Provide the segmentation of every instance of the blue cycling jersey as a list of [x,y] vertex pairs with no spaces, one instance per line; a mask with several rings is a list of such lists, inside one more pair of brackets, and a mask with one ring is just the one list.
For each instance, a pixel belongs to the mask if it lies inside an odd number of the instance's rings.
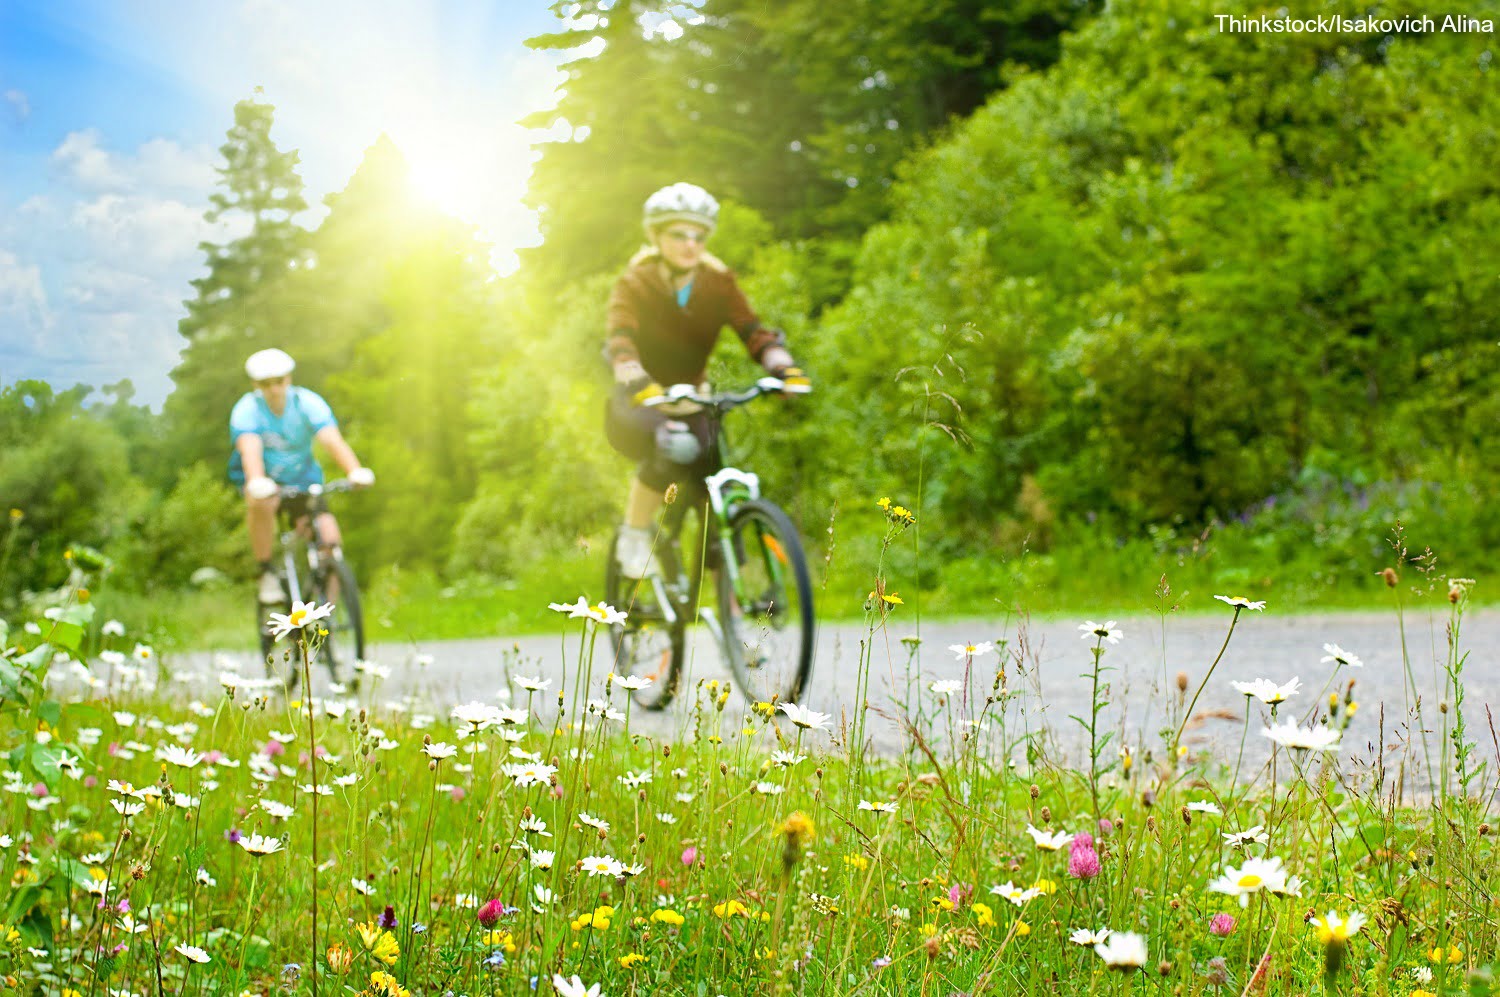
[[[322,397],[308,389],[292,385],[288,392],[287,403],[281,415],[275,415],[257,390],[248,392],[238,400],[230,415],[231,446],[243,435],[250,432],[260,436],[263,444],[266,474],[281,485],[304,486],[323,482],[322,470],[313,458],[312,445],[315,435],[323,429],[337,424],[330,407]],[[237,484],[244,484],[245,475],[239,450],[235,448],[229,460],[229,478]]]

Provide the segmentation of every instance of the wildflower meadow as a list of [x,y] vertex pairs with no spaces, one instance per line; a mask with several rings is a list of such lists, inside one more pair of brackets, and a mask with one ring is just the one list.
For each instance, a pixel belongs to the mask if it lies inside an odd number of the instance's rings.
[[[645,724],[630,695],[644,681],[611,674],[606,629],[630,610],[579,600],[552,603],[571,663],[562,682],[527,673],[515,658],[498,665],[490,695],[457,704],[420,693],[387,694],[390,667],[367,661],[358,690],[325,684],[303,699],[258,674],[176,669],[116,621],[98,620],[82,576],[60,604],[4,630],[0,685],[6,743],[0,834],[0,981],[13,994],[841,994],[1489,994],[1495,943],[1492,727],[1464,698],[1462,624],[1473,582],[1455,578],[1445,587],[1450,645],[1423,667],[1438,684],[1401,717],[1385,702],[1380,745],[1347,744],[1359,655],[1329,643],[1317,675],[1285,683],[1221,674],[1218,662],[1163,662],[1175,698],[1159,731],[1106,724],[1114,648],[1133,637],[1129,623],[1080,621],[1075,655],[1093,707],[1058,731],[1021,722],[1027,699],[1023,640],[952,645],[965,679],[910,683],[908,697],[876,702],[867,690],[872,668],[909,667],[920,641],[895,642],[906,661],[876,661],[905,605],[892,580],[879,577],[867,603],[861,658],[863,708],[834,717],[799,703],[745,703],[725,682],[698,680],[666,723]],[[1243,694],[1238,752],[1191,749],[1195,702],[1211,682]],[[301,606],[279,619],[281,665],[312,671],[324,607]],[[1273,609],[1262,601],[1221,594],[1224,646]],[[902,725],[902,750],[875,754],[865,731],[877,712]],[[911,523],[911,513],[887,503],[887,545]]]

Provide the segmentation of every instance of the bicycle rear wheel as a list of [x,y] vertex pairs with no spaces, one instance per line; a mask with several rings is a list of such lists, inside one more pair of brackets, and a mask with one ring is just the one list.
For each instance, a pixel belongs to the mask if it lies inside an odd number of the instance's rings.
[[340,553],[327,554],[329,560],[314,589],[314,603],[333,603],[333,614],[324,622],[327,633],[319,649],[319,656],[334,683],[346,683],[357,689],[359,675],[353,666],[364,659],[365,641],[359,591],[353,572]]
[[810,576],[796,527],[782,509],[765,499],[750,499],[736,506],[729,519],[731,564],[718,564],[715,573],[723,639],[723,650],[741,693],[752,702],[797,702],[806,687],[813,661],[814,617]]
[[[635,677],[649,680],[649,684],[630,693],[636,704],[647,710],[660,710],[668,706],[676,694],[684,662],[684,621],[668,622],[651,581],[626,578],[621,574],[615,552],[616,537],[608,548],[605,578],[605,603],[628,614],[625,623],[609,627],[613,674],[624,678]],[[656,559],[665,577],[675,578],[679,570],[674,550],[657,550]]]

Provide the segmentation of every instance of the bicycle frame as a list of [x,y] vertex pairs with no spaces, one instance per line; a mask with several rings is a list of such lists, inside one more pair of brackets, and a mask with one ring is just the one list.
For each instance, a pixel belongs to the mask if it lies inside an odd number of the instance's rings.
[[[781,509],[763,497],[759,475],[726,463],[729,447],[724,422],[729,411],[766,394],[802,394],[808,390],[768,376],[745,391],[710,394],[704,386],[678,384],[641,403],[671,418],[706,417],[706,430],[697,430],[704,443],[705,455],[677,475],[676,495],[661,516],[655,567],[636,583],[612,566],[605,574],[609,591],[630,604],[635,622],[612,633],[617,653],[626,653],[634,664],[640,647],[649,645],[648,658],[662,656],[651,678],[657,677],[664,663],[671,678],[657,706],[642,702],[655,710],[671,700],[684,662],[684,623],[701,622],[745,689],[757,689],[752,673],[764,659],[747,660],[737,645],[745,640],[745,625],[781,628],[775,621],[790,607],[801,633],[785,695],[796,697],[809,671],[812,609],[797,529]],[[647,632],[648,645],[626,644],[631,631]],[[658,650],[659,624],[664,625],[670,649]],[[638,603],[629,586],[637,584],[650,595]],[[690,511],[698,513],[693,531],[686,530]],[[713,576],[707,601],[702,585]],[[794,590],[787,587],[793,571],[797,576]],[[776,539],[787,534],[786,546]]]
[[298,528],[298,521],[283,505],[279,511],[288,517],[288,527],[279,534],[279,541],[282,554],[284,575],[291,599],[300,601],[304,592],[304,579],[299,575],[296,555],[298,543],[305,543],[309,579],[315,579],[323,565],[323,549],[335,557],[340,553],[338,545],[323,545],[317,523],[318,516],[328,512],[323,486],[311,485],[303,493],[309,500],[306,508],[307,526],[305,532]]
[[[705,534],[714,533],[712,541],[718,548],[718,570],[727,571],[735,596],[743,602],[746,598],[734,548],[730,521],[739,503],[761,497],[758,474],[726,465],[703,479],[701,485],[708,513],[704,523]],[[680,585],[688,574],[684,565],[679,565],[683,573],[676,579],[665,579],[658,572],[649,579],[666,624],[675,625],[679,618],[678,610],[688,611],[692,608],[689,604],[697,595],[701,604],[701,585]],[[698,605],[697,614],[718,637],[720,630],[716,614],[710,606]],[[767,560],[767,572],[779,583],[783,580],[782,563],[773,557]],[[681,515],[673,521],[671,542],[680,543]],[[668,592],[669,584],[677,591]],[[717,446],[719,433],[714,433]]]

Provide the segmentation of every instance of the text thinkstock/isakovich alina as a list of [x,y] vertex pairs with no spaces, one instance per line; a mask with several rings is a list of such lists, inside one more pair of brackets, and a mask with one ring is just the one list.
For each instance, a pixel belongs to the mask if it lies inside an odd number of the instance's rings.
[[1339,33],[1372,34],[1454,32],[1494,34],[1494,20],[1457,15],[1445,15],[1440,19],[1425,15],[1396,18],[1346,17],[1335,15],[1323,15],[1303,18],[1217,14],[1216,18],[1220,32],[1239,33]]

